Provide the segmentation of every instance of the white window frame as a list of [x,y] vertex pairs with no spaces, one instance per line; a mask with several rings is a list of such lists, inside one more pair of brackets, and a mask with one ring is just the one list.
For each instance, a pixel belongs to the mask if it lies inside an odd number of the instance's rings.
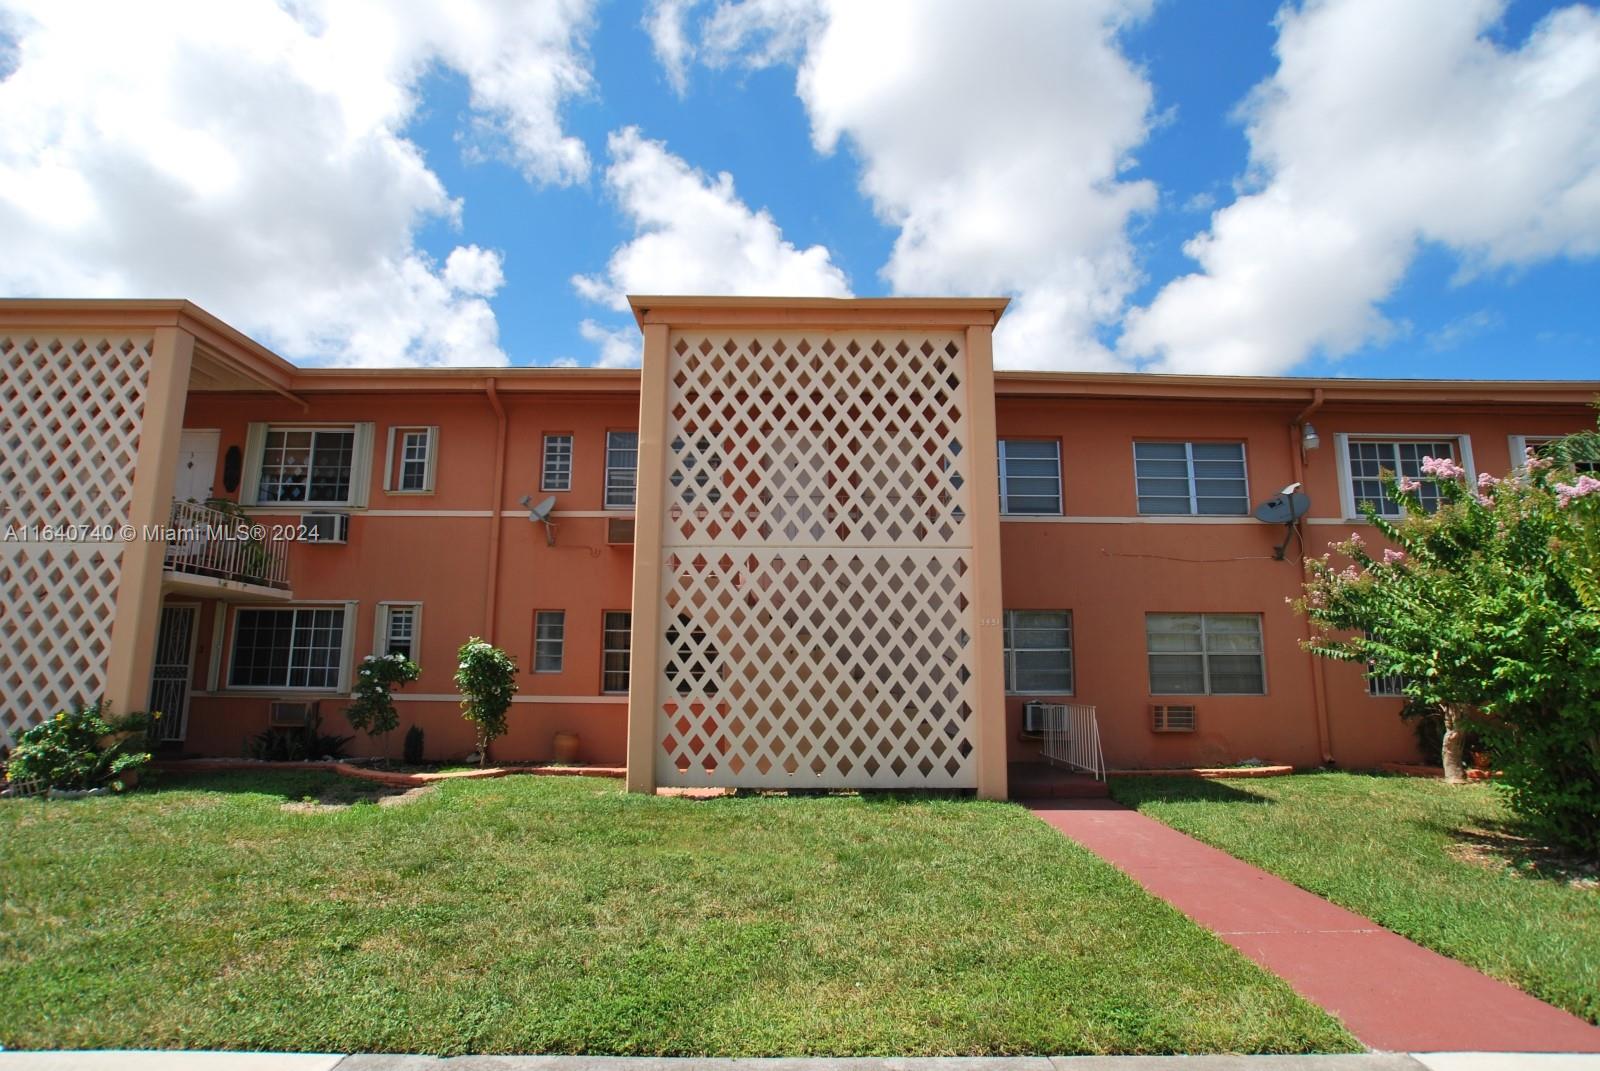
[[[250,604],[233,605],[230,615],[225,671],[222,675],[223,691],[231,694],[278,695],[282,693],[336,695],[350,693],[357,602],[313,602]],[[340,663],[337,681],[334,686],[252,685],[236,685],[232,683],[238,644],[238,616],[241,611],[262,610],[280,611],[323,610],[342,609]]]
[[[1023,437],[1014,437],[1009,439],[998,439],[997,446],[998,479],[1000,503],[1000,515],[1005,516],[1032,517],[1059,516],[1064,515],[1064,490],[1062,466],[1061,440],[1044,437],[1031,438]],[[1057,507],[1054,511],[1043,512],[1012,513],[1009,507],[1008,477],[1006,471],[1007,442],[1022,443],[1047,443],[1054,447],[1056,470],[1055,474]],[[1043,497],[1035,495],[1023,497]],[[1018,459],[1023,460],[1039,460],[1035,459]]]
[[423,603],[419,601],[382,601],[377,604],[374,623],[374,637],[372,653],[378,656],[388,655],[392,636],[391,615],[394,610],[401,609],[412,611],[411,661],[418,662],[421,649]]
[[[533,626],[533,654],[532,671],[537,674],[558,674],[564,672],[565,624],[565,611],[557,609],[535,610]],[[556,669],[540,669],[541,645],[554,644]],[[556,624],[560,632],[552,638],[541,637],[541,619],[548,615],[558,618]],[[602,675],[604,671],[602,655]]]
[[[636,509],[637,499],[638,455],[638,429],[609,429],[606,433],[606,460],[603,491],[603,509],[610,511],[632,511]],[[619,435],[632,435],[634,439],[634,464],[627,468],[613,465],[612,456],[614,448],[612,444],[613,437]],[[632,472],[633,476],[629,500],[626,504],[613,499],[613,473]]]
[[[1460,454],[1455,460],[1465,471],[1465,479],[1469,487],[1475,485],[1476,473],[1469,434],[1459,432],[1426,432],[1392,433],[1359,432],[1355,433],[1339,433],[1335,436],[1342,508],[1344,512],[1344,520],[1358,524],[1365,520],[1356,507],[1352,472],[1349,459],[1349,443],[1354,442],[1379,442],[1405,444],[1409,443],[1454,441]],[[1391,519],[1398,519],[1406,515],[1404,511],[1397,517]]]
[[[1076,670],[1074,652],[1073,614],[1071,610],[1055,609],[1011,609],[1003,611],[1003,642],[1005,690],[1007,695],[1028,696],[1074,696],[1076,687]],[[1020,613],[1046,613],[1063,615],[1065,619],[1066,646],[1062,648],[1020,648],[1029,652],[1062,652],[1065,656],[1069,688],[1064,691],[1023,690],[1016,688],[1016,656],[1019,649],[1013,645],[1012,639],[1016,630],[1013,623],[1014,615]]]
[[[541,459],[540,490],[546,492],[570,492],[572,487],[573,469],[575,454],[575,435],[569,432],[553,432],[543,434]],[[565,456],[552,459],[552,447],[560,447],[564,440]],[[552,460],[564,463],[564,470],[552,467]],[[560,477],[559,481],[552,479],[553,475]]]
[[[423,495],[435,493],[436,481],[438,426],[391,426],[388,431],[384,476],[384,491],[393,495]],[[409,460],[402,455],[407,448],[407,439],[415,435],[425,436],[422,487],[410,488],[402,486],[405,476],[405,464]]]
[[[1251,511],[1248,447],[1244,440],[1228,439],[1213,439],[1186,440],[1157,438],[1137,438],[1131,444],[1134,467],[1135,513],[1140,516],[1163,517],[1230,517],[1249,516]],[[1185,449],[1189,509],[1187,513],[1145,513],[1140,503],[1141,497],[1168,497],[1164,496],[1141,496],[1139,492],[1138,449],[1139,445],[1182,445]],[[1199,498],[1195,465],[1194,448],[1197,443],[1205,445],[1237,445],[1240,450],[1240,460],[1244,485],[1243,496],[1243,508],[1237,513],[1214,514],[1199,512]]]
[[[1541,434],[1537,435],[1508,435],[1512,471],[1524,470],[1527,460],[1526,450],[1531,443],[1545,444],[1563,438],[1565,434]],[[1600,474],[1600,467],[1591,462],[1583,463],[1578,469],[1579,473]]]
[[[1214,696],[1263,697],[1269,694],[1265,645],[1265,623],[1263,614],[1251,611],[1147,611],[1145,615],[1147,688],[1151,697],[1164,700],[1176,696]],[[1221,692],[1212,690],[1210,660],[1213,654],[1220,656],[1236,656],[1250,652],[1228,651],[1213,652],[1209,649],[1206,619],[1212,617],[1250,617],[1256,620],[1259,651],[1253,653],[1260,663],[1262,688],[1259,692]],[[1200,656],[1203,690],[1198,692],[1155,692],[1153,676],[1149,667],[1149,658],[1153,655]],[[1151,651],[1150,646],[1150,617],[1157,616],[1195,616],[1201,619],[1201,645],[1199,651]]]
[[[602,658],[600,666],[601,679],[601,694],[627,694],[631,685],[631,611],[621,610],[603,610],[601,619],[602,633]],[[606,657],[613,654],[624,654],[628,661],[628,668],[625,672],[628,678],[627,684],[619,689],[605,687],[608,671],[606,665]],[[608,627],[610,617],[620,614],[627,617],[629,624],[629,646],[625,648],[613,648],[609,646],[611,632],[619,631]]]
[[[239,501],[242,506],[274,513],[297,513],[325,509],[365,508],[368,504],[372,471],[375,425],[369,422],[294,422],[280,423],[252,422],[247,428]],[[281,432],[353,431],[354,435],[348,496],[342,500],[260,501],[260,482],[268,433]]]

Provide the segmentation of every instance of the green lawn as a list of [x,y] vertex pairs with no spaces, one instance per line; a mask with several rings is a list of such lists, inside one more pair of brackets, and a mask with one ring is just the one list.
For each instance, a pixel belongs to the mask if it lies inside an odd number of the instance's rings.
[[1543,857],[1536,847],[1514,837],[1507,812],[1490,785],[1451,786],[1429,779],[1317,772],[1281,778],[1211,782],[1176,778],[1128,778],[1113,780],[1113,796],[1144,813],[1371,918],[1390,929],[1502,979],[1592,1021],[1600,1022],[1600,893],[1589,870]]
[[919,798],[738,798],[704,801],[626,796],[612,780],[522,777],[446,783],[400,805],[291,812],[284,805],[313,793],[348,803],[366,791],[314,771],[167,779],[157,791],[69,802],[0,801],[0,1044],[13,1047],[152,1047],[443,1052],[508,1051],[738,1055],[1351,1050],[1357,1046],[1334,1020],[1104,864],[1013,805]]

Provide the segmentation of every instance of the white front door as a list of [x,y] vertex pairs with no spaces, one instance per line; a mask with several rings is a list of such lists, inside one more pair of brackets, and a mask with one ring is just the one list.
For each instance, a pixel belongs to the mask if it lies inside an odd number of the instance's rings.
[[174,500],[202,502],[213,496],[213,484],[215,479],[220,433],[218,429],[184,429],[181,434]]

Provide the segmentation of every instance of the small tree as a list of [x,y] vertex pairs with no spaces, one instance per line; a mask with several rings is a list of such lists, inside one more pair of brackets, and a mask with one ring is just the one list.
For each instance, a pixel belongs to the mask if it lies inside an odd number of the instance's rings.
[[385,735],[398,726],[398,714],[392,699],[392,690],[419,679],[420,670],[415,662],[398,652],[384,656],[368,655],[358,669],[356,682],[352,692],[353,701],[346,714],[352,727],[373,737]]
[[1600,479],[1556,471],[1549,460],[1530,456],[1525,470],[1502,480],[1483,473],[1474,489],[1464,485],[1462,468],[1449,458],[1425,458],[1421,471],[1439,493],[1442,505],[1432,516],[1424,512],[1419,494],[1424,482],[1407,478],[1386,480],[1387,495],[1406,510],[1405,520],[1393,524],[1369,509],[1363,511],[1392,546],[1374,557],[1358,533],[1335,547],[1350,563],[1339,569],[1328,555],[1309,563],[1311,576],[1297,605],[1319,629],[1306,647],[1321,656],[1365,663],[1377,674],[1399,674],[1408,697],[1437,706],[1445,717],[1443,761],[1450,780],[1464,780],[1461,761],[1463,722],[1470,716],[1504,775],[1500,783],[1514,809],[1542,835],[1600,855]]
[[477,637],[472,637],[459,650],[455,682],[462,695],[461,706],[465,719],[476,725],[479,763],[484,765],[490,743],[506,731],[506,714],[518,687],[516,676],[518,669],[515,659],[508,653]]

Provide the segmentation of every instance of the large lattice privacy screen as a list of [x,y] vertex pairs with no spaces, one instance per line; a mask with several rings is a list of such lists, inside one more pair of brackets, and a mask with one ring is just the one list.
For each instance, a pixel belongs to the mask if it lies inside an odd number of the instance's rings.
[[123,545],[113,534],[127,520],[153,341],[148,337],[76,337],[17,334],[0,338],[0,533],[10,535],[0,541],[0,742],[9,743],[24,729],[69,703],[99,699],[105,684]]
[[975,652],[972,612],[967,364],[962,333],[740,333],[675,331],[668,342],[660,631],[656,643],[656,779],[659,784],[771,787],[974,787],[977,706],[971,685]]

